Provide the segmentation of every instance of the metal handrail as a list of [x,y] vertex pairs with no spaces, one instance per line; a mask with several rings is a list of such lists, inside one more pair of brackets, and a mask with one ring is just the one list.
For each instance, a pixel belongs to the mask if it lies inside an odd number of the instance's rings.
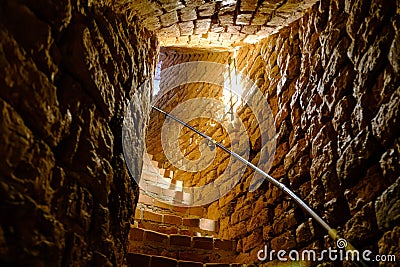
[[[300,198],[292,191],[286,186],[282,183],[278,181],[268,174],[259,168],[236,153],[230,150],[220,143],[212,139],[212,138],[188,124],[176,117],[152,105],[153,109],[176,121],[204,138],[209,142],[225,151],[227,153],[231,155],[252,169],[256,172],[260,174],[271,183],[276,186],[286,194],[308,214],[320,224],[323,228],[327,230],[329,236],[336,241],[341,238],[338,234],[337,230],[331,227],[312,209]],[[346,250],[355,250],[354,246],[352,246],[348,241],[347,245]],[[361,266],[368,266],[362,261],[360,261]]]

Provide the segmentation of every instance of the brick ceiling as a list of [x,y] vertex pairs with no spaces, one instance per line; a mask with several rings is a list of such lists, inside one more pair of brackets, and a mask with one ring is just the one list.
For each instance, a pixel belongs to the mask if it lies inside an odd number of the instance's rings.
[[208,48],[231,48],[248,43],[254,43],[258,41],[300,17],[306,9],[316,2],[316,0],[272,0],[268,1],[256,0],[167,0],[133,0],[124,2],[121,7],[134,17],[144,23],[146,28],[157,32],[161,46],[199,47]]

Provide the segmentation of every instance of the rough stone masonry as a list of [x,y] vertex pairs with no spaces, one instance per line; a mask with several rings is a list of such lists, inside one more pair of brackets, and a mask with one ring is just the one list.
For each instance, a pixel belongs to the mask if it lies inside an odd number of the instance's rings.
[[[394,254],[400,260],[399,231],[400,168],[399,149],[400,92],[399,47],[400,7],[398,1],[364,1],[360,0],[336,1],[323,0],[314,5],[303,17],[258,43],[241,47],[237,57],[238,70],[244,73],[254,81],[267,98],[273,112],[275,122],[277,147],[269,174],[288,185],[347,239],[360,249],[368,249],[377,254]],[[257,252],[266,245],[272,249],[300,249],[311,248],[320,249],[334,247],[334,243],[322,229],[276,188],[266,183],[257,191],[251,193],[247,190],[251,172],[246,172],[244,180],[225,196],[208,207],[207,217],[220,221],[219,238],[233,240],[237,243],[237,262],[250,263],[257,262]],[[215,178],[226,165],[227,157],[217,157],[214,170],[207,169],[201,175],[175,170],[185,180],[198,185]],[[179,103],[194,97],[190,93],[200,88],[197,84],[192,87],[178,88],[164,97],[158,104],[170,111]],[[171,48],[164,58],[163,68],[199,58],[199,52],[177,54]],[[256,165],[260,156],[260,132],[250,130],[251,160]],[[158,161],[163,161],[162,152],[154,145],[156,134],[151,134],[148,141],[151,152]],[[196,158],[199,151],[194,141],[185,148],[187,158]],[[247,127],[251,127],[252,117],[250,110],[245,108],[239,111]],[[202,59],[221,63],[221,53],[215,53]],[[211,97],[216,91],[203,86],[200,94]],[[193,121],[204,132],[209,131],[211,126]],[[149,124],[156,129],[162,126],[156,119]],[[222,139],[224,134],[212,132],[213,138]],[[396,266],[396,263],[381,263],[382,266]],[[188,143],[188,136],[182,136],[182,143]],[[264,266],[275,266],[275,261]]]
[[[152,77],[158,52],[157,36],[142,27],[136,7],[128,2],[118,3],[118,9],[108,1],[62,0],[58,2],[50,1],[0,0],[0,144],[0,265],[45,266],[120,266],[124,264],[130,226],[138,194],[137,187],[129,176],[122,154],[121,135],[123,112],[129,100],[136,98],[140,104],[135,106],[138,144],[132,152],[137,154],[135,165],[140,166],[144,142],[143,133],[149,110],[149,93],[136,90],[145,80]],[[254,81],[268,99],[273,112],[277,135],[277,146],[270,173],[288,185],[351,242],[361,249],[371,249],[374,253],[394,254],[400,259],[399,245],[400,145],[399,131],[400,109],[399,48],[400,8],[398,0],[321,0],[297,20],[257,44],[244,46],[238,51],[237,67]],[[207,217],[220,221],[219,238],[231,240],[236,244],[236,261],[249,263],[257,261],[256,253],[266,245],[273,249],[320,249],[334,245],[322,230],[276,188],[266,184],[253,193],[247,192],[251,172],[246,172],[243,181],[223,198],[207,207]],[[224,1],[194,1],[157,1],[141,1],[147,5],[138,7],[155,13],[146,17],[146,27],[157,31],[163,45],[193,44],[197,46],[241,44],[246,36],[257,37],[261,30],[271,33],[270,27],[291,20],[289,15],[300,1],[236,1],[239,5],[228,4],[222,9]],[[227,55],[208,53],[175,53],[168,64],[203,58],[223,62]],[[260,132],[253,128],[251,138],[251,161],[257,164],[260,148]],[[250,128],[253,117],[251,111],[244,108],[239,112]],[[287,8],[288,13],[278,11],[292,2],[294,6]],[[280,14],[265,19],[257,14]],[[221,157],[215,165],[222,166],[225,159]],[[170,99],[181,97],[179,89]],[[325,263],[321,266],[338,266],[333,263]],[[275,266],[276,261],[264,265]]]
[[121,133],[124,108],[130,99],[137,98],[141,104],[136,106],[136,134],[141,141],[132,153],[136,154],[137,166],[141,166],[144,127],[148,112],[149,92],[138,92],[137,87],[146,79],[152,77],[158,49],[155,35],[128,21],[126,14],[120,13],[105,1],[46,1],[1,0],[0,5],[0,139],[1,146],[0,159],[0,266],[120,266],[124,263],[127,246],[127,239],[137,199],[137,186],[129,176],[122,154]]

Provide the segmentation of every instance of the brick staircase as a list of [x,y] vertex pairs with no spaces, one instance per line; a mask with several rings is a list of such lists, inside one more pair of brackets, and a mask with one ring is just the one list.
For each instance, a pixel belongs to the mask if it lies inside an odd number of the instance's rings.
[[205,209],[201,207],[182,207],[183,203],[190,201],[190,197],[184,197],[182,190],[182,182],[175,179],[173,171],[162,169],[162,165],[155,161],[151,161],[151,155],[144,163],[142,177],[140,183],[141,190],[135,214],[135,223],[131,226],[128,261],[128,266],[147,267],[215,266],[224,267],[245,266],[241,264],[232,263],[236,257],[236,244],[232,241],[215,238],[218,234],[218,221],[205,218]]
[[[174,266],[183,261],[193,263],[193,266],[203,266],[203,264],[216,263],[221,264],[215,266],[228,266],[230,265],[220,265],[223,263],[229,261],[229,259],[235,258],[235,245],[233,241],[223,240],[217,238],[207,237],[193,237],[185,235],[175,234],[165,234],[149,230],[133,227],[130,234],[130,243],[129,250],[131,259],[156,258],[160,256],[171,259],[175,262]],[[146,266],[162,267],[165,265],[143,265]],[[185,262],[186,266],[192,266]],[[210,267],[215,265],[206,265]]]
[[199,262],[177,260],[170,258],[159,256],[154,256],[142,254],[130,253],[128,255],[128,266],[136,267],[134,266],[143,267],[202,267],[206,266],[221,267],[233,267],[246,266],[241,264],[235,264],[213,263],[208,263],[204,264]]
[[182,234],[190,236],[216,236],[218,229],[218,221],[203,218],[203,208],[188,208],[169,205],[154,199],[141,192],[141,193],[135,214],[135,226],[141,228],[155,231],[167,234]]

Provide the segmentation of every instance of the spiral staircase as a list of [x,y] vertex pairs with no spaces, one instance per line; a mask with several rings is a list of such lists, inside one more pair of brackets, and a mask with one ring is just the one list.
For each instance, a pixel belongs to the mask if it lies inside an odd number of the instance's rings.
[[144,157],[142,176],[140,182],[140,193],[135,215],[135,221],[131,228],[129,239],[129,253],[127,258],[128,266],[145,267],[196,267],[211,266],[226,267],[247,266],[235,262],[236,254],[236,242],[229,240],[218,239],[218,221],[207,218],[206,209],[202,207],[196,207],[184,206],[190,202],[191,196],[183,191],[182,181],[175,177],[173,171],[162,168],[162,164],[153,160],[151,155]]

